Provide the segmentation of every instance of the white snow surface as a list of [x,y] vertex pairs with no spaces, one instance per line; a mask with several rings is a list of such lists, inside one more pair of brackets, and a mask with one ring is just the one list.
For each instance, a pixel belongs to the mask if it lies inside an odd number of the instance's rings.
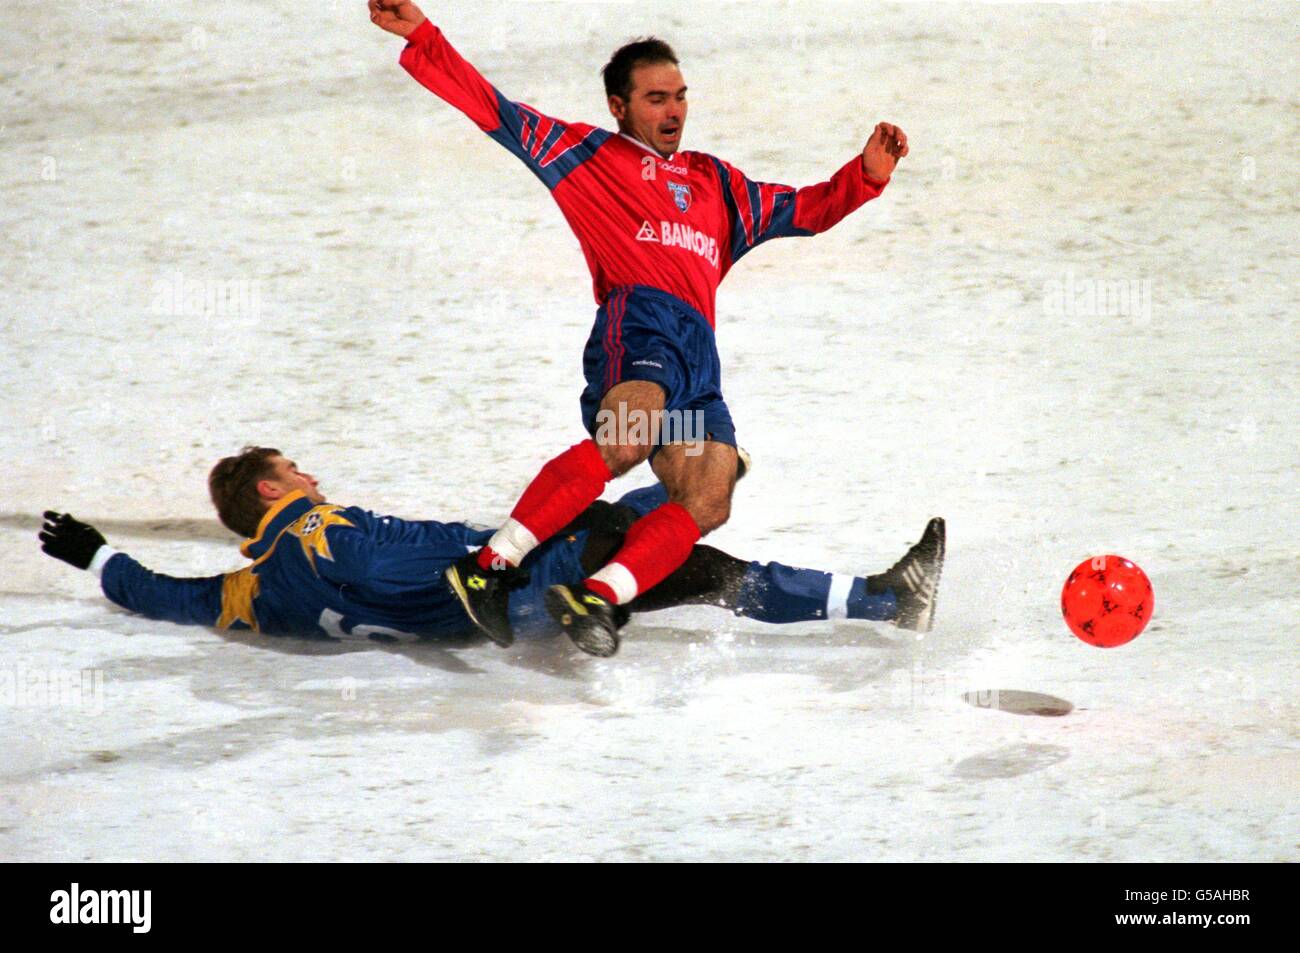
[[[819,182],[859,149],[876,120],[900,123],[913,147],[886,192],[823,237],[768,244],[739,264],[720,291],[718,331],[727,397],[755,467],[713,543],[737,555],[860,574],[882,570],[940,513],[949,521],[949,554],[935,631],[919,641],[885,625],[845,622],[772,628],[700,607],[638,618],[614,660],[589,659],[562,638],[500,650],[481,641],[392,649],[267,640],[149,622],[109,606],[93,578],[41,555],[34,540],[43,508],[69,509],[152,568],[184,576],[231,570],[242,561],[206,501],[207,468],[248,441],[280,447],[319,477],[333,500],[412,517],[498,521],[546,458],[579,438],[580,352],[595,309],[581,252],[544,188],[515,160],[396,66],[400,42],[369,25],[362,2],[177,4],[141,0],[54,5],[18,0],[0,7],[0,556],[0,686],[0,860],[790,860],[1300,860],[1297,676],[1297,23],[1292,4],[1008,5],[429,3],[451,41],[506,94],[565,118],[609,125],[596,72],[618,42],[653,31],[676,44],[691,91],[685,146],[724,156],[756,179]],[[1099,651],[1073,638],[1059,617],[1059,586],[1077,561],[1108,551],[1137,560],[1156,587],[1155,620],[1133,644]],[[175,282],[245,287],[245,306],[219,316],[166,298]],[[1079,291],[1123,285],[1139,291],[1113,313],[1089,314]],[[57,695],[56,680],[85,674],[88,691]],[[1062,314],[1052,297],[1067,285],[1077,306]]]

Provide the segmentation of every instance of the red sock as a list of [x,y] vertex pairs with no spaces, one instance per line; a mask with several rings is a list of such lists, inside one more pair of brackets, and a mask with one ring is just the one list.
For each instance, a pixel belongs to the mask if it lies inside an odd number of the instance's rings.
[[526,489],[506,522],[479,553],[479,565],[485,569],[493,568],[493,560],[500,560],[516,566],[532,548],[549,538],[575,518],[602,494],[605,485],[613,476],[593,440],[589,439],[571,447],[547,463]]
[[617,604],[626,604],[639,593],[651,589],[684,563],[701,535],[698,525],[688,511],[678,503],[666,503],[637,520],[626,534],[623,546],[606,566],[583,582],[590,590]]

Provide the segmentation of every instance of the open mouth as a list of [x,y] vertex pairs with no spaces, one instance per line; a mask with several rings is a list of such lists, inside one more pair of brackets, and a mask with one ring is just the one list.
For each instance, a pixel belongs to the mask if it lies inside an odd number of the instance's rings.
[[662,138],[669,140],[675,140],[680,135],[680,125],[673,124],[659,127],[659,132]]

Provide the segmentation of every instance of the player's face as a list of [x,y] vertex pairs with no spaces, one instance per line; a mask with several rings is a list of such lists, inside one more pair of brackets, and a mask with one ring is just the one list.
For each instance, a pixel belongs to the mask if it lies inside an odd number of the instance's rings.
[[642,64],[634,68],[631,75],[633,86],[630,99],[625,102],[620,97],[610,97],[611,111],[619,121],[620,130],[649,145],[665,157],[680,150],[687,112],[686,86],[679,68],[671,63]]
[[259,481],[259,489],[263,495],[273,499],[277,499],[300,489],[310,501],[317,504],[324,503],[325,498],[318,488],[318,480],[310,474],[300,471],[295,462],[281,456],[271,458],[272,466],[272,476]]

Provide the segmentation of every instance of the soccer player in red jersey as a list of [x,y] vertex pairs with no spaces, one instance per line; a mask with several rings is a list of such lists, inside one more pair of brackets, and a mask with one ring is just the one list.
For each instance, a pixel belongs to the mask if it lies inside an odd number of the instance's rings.
[[900,128],[880,122],[863,148],[823,183],[800,188],[751,180],[729,163],[705,153],[681,150],[688,91],[673,50],[661,40],[646,38],[618,49],[603,70],[608,106],[619,131],[556,119],[502,94],[470,65],[412,2],[369,0],[371,21],[408,41],[399,61],[417,81],[468,116],[480,129],[520,159],[547,186],[579,241],[592,274],[599,311],[584,353],[585,388],[581,402],[589,438],[551,459],[527,487],[508,519],[487,544],[448,570],[447,579],[475,623],[493,640],[509,646],[508,596],[524,557],[600,497],[607,482],[648,459],[669,493],[669,502],[638,519],[609,563],[578,585],[552,587],[547,606],[581,648],[605,656],[617,647],[619,606],[656,585],[684,562],[698,538],[727,522],[737,470],[736,432],[721,391],[721,372],[714,334],[716,287],[734,263],[758,244],[775,237],[812,235],[825,231],[883,190],[909,145]]

